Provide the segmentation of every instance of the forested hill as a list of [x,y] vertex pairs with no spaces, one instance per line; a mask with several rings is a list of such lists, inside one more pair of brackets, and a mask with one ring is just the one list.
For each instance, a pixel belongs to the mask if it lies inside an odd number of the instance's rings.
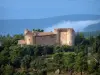
[[87,26],[85,29],[84,27],[84,31],[90,32],[93,31],[100,31],[100,23],[96,23],[98,24],[94,24]]
[[[98,31],[92,31],[80,32],[80,33],[84,34],[85,37],[89,37],[92,36],[96,37],[96,36],[100,35],[100,30],[96,30]],[[77,32],[76,33],[77,35]]]
[[55,45],[43,45],[45,46],[37,45],[27,45],[21,46],[17,44],[18,40],[24,38],[23,35],[19,35],[11,36],[10,35],[6,36],[0,36],[0,42],[2,42],[2,44],[0,46],[0,75],[100,75],[100,40],[100,36],[92,37],[88,38],[88,39],[83,36],[80,34],[76,36],[75,41],[75,45],[73,46],[61,45],[63,46]]

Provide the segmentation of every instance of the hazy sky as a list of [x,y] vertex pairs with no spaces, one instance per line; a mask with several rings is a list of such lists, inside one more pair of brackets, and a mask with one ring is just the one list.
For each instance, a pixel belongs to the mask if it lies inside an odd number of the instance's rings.
[[74,14],[100,14],[100,0],[0,0],[0,19],[31,19],[29,18],[33,19],[40,18],[50,17],[63,15]]

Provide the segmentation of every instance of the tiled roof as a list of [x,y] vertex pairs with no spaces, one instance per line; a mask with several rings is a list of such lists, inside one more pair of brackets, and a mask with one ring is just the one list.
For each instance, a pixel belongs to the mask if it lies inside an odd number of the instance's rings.
[[26,44],[25,41],[26,40],[18,40],[18,44]]
[[[51,35],[55,35],[57,33],[53,32],[36,32],[32,31],[34,32],[30,31],[26,31],[28,32],[24,35],[28,35],[39,36],[44,36]],[[74,32],[74,29],[72,28],[56,28],[58,29],[54,29],[54,31],[68,31],[66,30],[70,31],[69,30]]]
[[60,31],[64,31],[69,30],[74,31],[74,29],[72,28],[58,28],[53,30]]
[[51,32],[36,32],[35,35],[38,36],[42,36],[51,35],[55,35],[55,33]]

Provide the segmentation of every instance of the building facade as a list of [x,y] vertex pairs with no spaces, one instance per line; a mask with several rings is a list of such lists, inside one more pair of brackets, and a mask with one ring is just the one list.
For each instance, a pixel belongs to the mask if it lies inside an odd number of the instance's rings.
[[75,36],[75,32],[73,28],[57,28],[59,29],[54,29],[54,32],[39,32],[29,31],[27,28],[24,32],[24,40],[18,40],[18,44],[23,45],[36,45],[34,44],[39,45],[66,45],[73,46],[74,44]]

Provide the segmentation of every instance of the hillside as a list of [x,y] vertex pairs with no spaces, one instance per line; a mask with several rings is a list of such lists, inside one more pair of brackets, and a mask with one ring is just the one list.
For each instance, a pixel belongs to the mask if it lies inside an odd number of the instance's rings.
[[98,24],[94,24],[87,26],[88,27],[84,28],[84,31],[89,31],[87,32],[94,31],[100,31],[100,23],[96,23]]
[[93,31],[81,32],[82,33],[83,33],[85,37],[96,36],[100,35],[100,30],[98,31]]

